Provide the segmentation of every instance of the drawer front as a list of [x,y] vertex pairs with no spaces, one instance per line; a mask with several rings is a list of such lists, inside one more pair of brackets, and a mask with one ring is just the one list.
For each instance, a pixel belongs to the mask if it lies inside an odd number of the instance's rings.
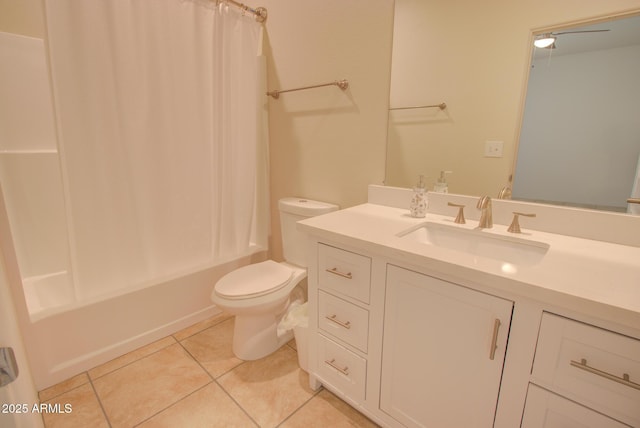
[[628,428],[628,426],[605,416],[592,410],[530,383],[528,390],[525,409],[522,421],[521,428],[562,428],[573,427],[596,428]]
[[369,317],[368,311],[348,302],[324,292],[319,291],[319,297],[318,324],[320,329],[366,353],[367,349]]
[[634,426],[640,426],[640,341],[620,334],[551,314],[543,314],[532,375],[534,382],[607,415]]
[[357,400],[364,400],[365,392],[366,360],[358,356],[345,348],[322,335],[318,335],[318,351],[319,355],[318,362],[318,374],[322,377],[323,381],[329,384],[350,398]]
[[319,287],[325,289],[332,290],[368,304],[370,292],[371,258],[323,244],[319,244]]

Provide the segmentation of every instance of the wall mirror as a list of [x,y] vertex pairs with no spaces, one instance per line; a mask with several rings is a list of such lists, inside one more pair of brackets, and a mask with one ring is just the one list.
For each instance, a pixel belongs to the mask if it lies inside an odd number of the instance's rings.
[[[457,26],[461,16],[446,18],[433,12],[434,3],[409,0],[396,0],[386,173],[385,185],[411,188],[419,175],[426,175],[430,190],[441,170],[454,170],[449,179],[449,191],[453,193],[496,196],[505,185],[513,186],[513,199],[623,212],[634,206],[627,204],[627,198],[640,193],[639,173],[640,139],[640,18],[637,13],[609,13],[609,17],[597,20],[591,19],[596,13],[577,18],[566,10],[555,22],[582,22],[556,27],[537,25],[549,19],[525,8],[518,16],[511,10],[511,22],[498,15],[490,22],[480,18],[478,29],[471,20],[464,28]],[[532,42],[544,33],[555,33],[555,45],[550,48],[534,48]],[[503,151],[500,158],[485,156],[485,144],[493,139],[501,143]],[[493,47],[474,45],[473,32],[496,41]],[[437,104],[446,101],[447,109],[432,108],[404,109],[411,106]],[[437,41],[418,43],[425,35]],[[427,65],[421,63],[424,51]],[[454,27],[449,34],[446,27]]]

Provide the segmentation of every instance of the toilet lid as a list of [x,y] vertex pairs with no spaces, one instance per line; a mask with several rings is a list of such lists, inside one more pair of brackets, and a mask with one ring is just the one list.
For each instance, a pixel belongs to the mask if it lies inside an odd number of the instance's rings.
[[286,285],[290,280],[293,274],[292,270],[283,265],[271,260],[242,267],[231,272],[222,277],[217,283],[214,288],[217,295],[227,298],[236,299],[255,297],[275,291]]

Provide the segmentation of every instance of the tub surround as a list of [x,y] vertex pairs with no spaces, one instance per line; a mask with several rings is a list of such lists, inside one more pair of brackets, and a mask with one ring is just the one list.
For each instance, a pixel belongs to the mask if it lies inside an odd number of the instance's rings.
[[[498,315],[502,309],[486,309],[497,319],[494,334],[498,358],[505,363],[486,385],[496,404],[494,426],[518,426],[545,411],[539,404],[551,402],[537,396],[546,394],[577,407],[567,412],[602,413],[613,421],[634,425],[640,421],[638,412],[601,400],[598,389],[580,388],[576,391],[547,380],[540,370],[532,372],[538,340],[545,344],[552,330],[571,331],[572,323],[587,327],[587,337],[610,336],[621,341],[624,351],[613,346],[611,358],[615,352],[631,356],[624,370],[637,382],[640,378],[640,361],[636,361],[640,345],[640,239],[638,217],[511,201],[493,200],[494,228],[476,230],[479,212],[476,208],[477,197],[429,193],[429,210],[425,219],[411,218],[408,211],[411,190],[370,186],[368,203],[300,222],[298,227],[309,234],[310,267],[309,272],[310,330],[310,367],[312,388],[323,384],[383,426],[423,423],[418,415],[411,415],[411,405],[398,404],[402,395],[412,396],[402,383],[390,385],[403,369],[403,354],[390,350],[387,341],[396,340],[399,314],[393,312],[400,301],[411,302],[410,290],[427,290],[431,280],[442,290],[471,295],[470,301],[479,301],[486,296],[513,310],[512,317]],[[503,264],[492,255],[488,257],[423,243],[406,235],[427,222],[432,225],[488,236],[544,243],[543,255],[525,263]],[[355,325],[364,310],[367,327],[363,337],[352,339],[329,326],[322,315],[329,311],[353,316],[349,331],[359,330]],[[332,264],[347,266],[353,282],[364,281],[367,299],[355,298],[347,285],[336,287],[323,271]],[[506,231],[513,216],[512,211],[537,213],[537,218],[521,218],[522,233],[515,235]],[[467,225],[454,224],[457,208],[447,206],[448,201],[464,204]],[[429,346],[422,343],[430,332],[425,318],[425,337],[416,339],[416,355],[429,356]],[[620,403],[637,399],[638,389],[626,387],[615,398]],[[351,367],[344,374],[328,366],[326,355],[335,351],[337,356],[327,360],[339,368]],[[541,321],[553,326],[556,314],[562,327],[540,329]],[[357,267],[369,267],[370,279],[362,279]],[[425,300],[424,313],[438,310]],[[441,367],[448,372],[455,373],[456,367]],[[468,314],[465,309],[461,321],[463,325]],[[394,376],[384,376],[390,370],[394,370]],[[435,382],[429,388],[443,387]],[[426,420],[438,424],[444,420]],[[549,352],[548,347],[537,352]],[[421,376],[417,367],[416,379]]]

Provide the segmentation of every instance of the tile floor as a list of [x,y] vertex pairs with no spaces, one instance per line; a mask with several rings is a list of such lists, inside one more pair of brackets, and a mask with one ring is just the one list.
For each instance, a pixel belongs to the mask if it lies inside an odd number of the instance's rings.
[[103,427],[186,427],[190,428],[205,427],[375,427],[376,425],[327,390],[313,391],[308,387],[308,375],[299,368],[294,340],[268,357],[255,361],[243,361],[235,358],[231,350],[233,318],[226,315],[219,315],[115,359],[40,392],[40,400],[44,403],[72,406],[72,413],[43,414],[46,428]]

